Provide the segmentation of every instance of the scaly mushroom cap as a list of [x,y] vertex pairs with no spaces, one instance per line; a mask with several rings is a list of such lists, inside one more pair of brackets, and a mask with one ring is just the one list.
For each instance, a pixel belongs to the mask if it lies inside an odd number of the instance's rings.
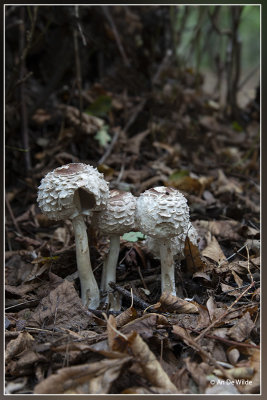
[[[184,249],[186,236],[189,236],[188,237],[192,244],[197,245],[198,234],[196,230],[190,221],[189,226],[189,228],[182,234],[178,236],[172,237],[170,240],[170,250],[174,257],[180,259],[181,261],[184,257]],[[156,239],[148,236],[144,243],[145,245],[148,249],[156,258],[160,258],[160,239]]]
[[178,191],[172,188],[164,187],[157,187],[144,191],[137,200],[136,209],[136,223],[139,230],[143,233],[151,237],[159,239],[165,239],[177,236],[181,236],[181,240],[184,242],[189,224],[189,209],[186,198]]
[[120,235],[135,229],[135,219],[136,199],[130,192],[126,192],[115,190],[110,190],[109,197],[107,203],[107,208],[99,213],[94,214],[92,224],[98,227],[99,230],[107,234],[118,234]]
[[43,213],[51,219],[58,220],[69,218],[73,218],[80,214],[89,215],[94,211],[98,211],[106,207],[109,189],[108,184],[104,179],[103,174],[99,173],[94,167],[81,163],[71,163],[57,168],[48,174],[43,178],[39,187],[37,201]]

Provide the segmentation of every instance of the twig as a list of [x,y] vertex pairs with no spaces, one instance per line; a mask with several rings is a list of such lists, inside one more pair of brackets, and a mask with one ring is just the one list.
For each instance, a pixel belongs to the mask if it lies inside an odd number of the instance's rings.
[[197,341],[203,337],[208,331],[216,325],[219,321],[223,320],[224,317],[227,316],[230,311],[237,302],[250,290],[255,284],[256,283],[252,282],[236,299],[224,313],[215,320],[205,329],[199,334],[195,340]]
[[11,218],[13,224],[17,232],[21,235],[22,235],[22,233],[18,224],[15,218],[9,201],[7,196],[5,196],[5,203]]
[[[18,63],[14,68],[12,72],[12,74],[10,78],[6,93],[7,93],[6,98],[8,101],[10,97],[13,89],[16,84],[16,80],[17,74],[20,68],[21,68],[21,64],[25,62],[28,52],[31,46],[35,28],[37,18],[38,6],[35,6],[33,10],[33,17],[31,23],[31,27],[29,32],[27,35],[27,43],[25,48],[24,46],[20,54],[20,58]],[[19,39],[24,39],[24,29],[25,29],[24,22],[24,7],[21,7],[21,25],[20,23],[21,34],[23,37]]]
[[75,5],[75,15],[76,19],[79,32],[80,33],[83,44],[85,47],[87,44],[87,42],[81,26],[80,21],[79,13],[79,9],[78,5]]
[[254,283],[253,277],[250,270],[250,259],[248,247],[246,244],[247,257],[248,263],[248,270],[250,277],[251,283]]
[[111,14],[110,15],[109,8],[106,6],[102,6],[103,11],[109,23],[114,34],[115,38],[118,48],[123,60],[124,64],[128,67],[130,66],[130,63],[126,54],[119,35],[118,31]]
[[[151,305],[141,299],[127,290],[118,285],[113,282],[109,282],[109,286],[113,289],[118,291],[122,296],[126,297],[129,301],[130,303],[132,300],[136,307],[137,306],[138,306],[143,309],[150,307],[150,310],[152,310],[150,306],[152,306]],[[155,311],[154,309],[153,311]]]
[[119,137],[120,133],[120,129],[116,129],[113,137],[111,142],[103,156],[100,158],[97,164],[99,165],[104,163],[111,153],[111,152],[117,141]]
[[[20,91],[21,113],[21,130],[23,146],[25,150],[25,159],[26,169],[28,172],[31,168],[31,162],[29,148],[28,124],[28,115],[25,96],[25,83],[23,79],[25,75],[25,61],[27,53],[28,52],[27,47],[25,49],[25,8],[21,6],[20,15],[22,22],[20,25],[19,34],[20,32],[19,40],[20,48],[20,52],[22,55],[20,65],[20,69],[19,78],[21,83],[20,86]],[[28,47],[31,40],[28,40]]]
[[[211,339],[217,340],[230,345],[232,346],[248,348],[255,348],[260,349],[260,346],[254,344],[248,343],[239,342],[221,337],[216,335],[208,334],[203,335]],[[194,333],[199,333],[199,331],[197,331],[192,328],[182,326],[182,328],[187,329],[193,332]]]
[[123,129],[124,132],[127,132],[132,124],[134,123],[136,119],[139,114],[143,109],[145,105],[147,100],[145,99],[143,99],[137,106],[135,111],[130,118]]
[[82,89],[81,91],[82,84],[81,71],[81,67],[79,53],[78,34],[76,29],[74,28],[73,30],[74,46],[75,61],[76,67],[76,79],[79,95],[79,101],[80,121],[80,127],[82,123],[82,114],[83,106]]

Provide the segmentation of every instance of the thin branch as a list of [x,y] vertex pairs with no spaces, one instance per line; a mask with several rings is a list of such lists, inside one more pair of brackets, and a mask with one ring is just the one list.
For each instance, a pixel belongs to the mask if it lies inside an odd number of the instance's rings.
[[103,11],[109,23],[114,34],[115,39],[120,53],[122,57],[124,63],[128,68],[130,65],[130,63],[123,46],[121,41],[120,36],[114,21],[110,12],[109,11],[109,7],[105,6],[102,6]]

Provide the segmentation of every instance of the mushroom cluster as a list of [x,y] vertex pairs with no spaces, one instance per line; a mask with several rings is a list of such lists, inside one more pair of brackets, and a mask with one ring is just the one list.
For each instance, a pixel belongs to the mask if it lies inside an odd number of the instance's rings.
[[[100,301],[100,292],[91,266],[87,232],[84,216],[90,216],[93,226],[110,238],[110,246],[108,255],[103,266],[100,290],[104,293],[109,291],[109,282],[116,282],[116,269],[120,247],[120,236],[125,233],[138,230],[147,235],[146,243],[149,250],[161,260],[161,291],[176,294],[175,279],[174,256],[181,260],[187,235],[194,244],[197,239],[197,234],[189,218],[189,209],[186,198],[176,189],[164,187],[157,187],[147,190],[137,198],[130,193],[116,190],[109,191],[109,186],[101,173],[91,166],[83,163],[72,163],[60,167],[49,173],[43,178],[39,187],[37,200],[42,212],[50,218],[56,220],[71,219],[75,236],[77,267],[80,279],[82,303],[86,306],[93,309],[98,308]],[[108,293],[107,301],[111,308],[116,309],[115,298]]]

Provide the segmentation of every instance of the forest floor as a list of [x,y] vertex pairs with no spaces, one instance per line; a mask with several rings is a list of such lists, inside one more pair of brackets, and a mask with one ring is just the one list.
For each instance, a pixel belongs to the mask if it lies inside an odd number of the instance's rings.
[[[32,138],[31,154],[32,168],[24,173],[24,153],[17,150],[16,139],[7,138],[6,203],[6,261],[5,294],[6,393],[34,394],[153,394],[157,393],[206,394],[260,393],[260,226],[259,112],[257,101],[253,100],[240,110],[241,120],[237,121],[225,116],[221,106],[194,83],[194,72],[186,71],[180,82],[161,81],[143,96],[128,94],[98,82],[86,91],[68,90],[55,96],[49,107],[38,108],[29,121]],[[102,305],[96,310],[86,309],[80,301],[80,285],[77,273],[74,236],[70,221],[51,221],[41,213],[36,201],[38,187],[43,176],[54,168],[72,162],[83,162],[96,166],[110,184],[110,188],[130,191],[137,196],[149,188],[157,186],[171,186],[181,191],[188,200],[191,220],[199,235],[198,246],[187,240],[183,259],[176,269],[179,296],[161,295],[160,262],[148,250],[143,241],[134,234],[127,240],[122,236],[115,289],[121,293],[122,307],[120,312],[111,312]],[[100,283],[102,266],[109,247],[108,237],[100,234],[87,220],[91,260],[96,279]],[[7,107],[7,118],[11,118],[14,109]],[[79,108],[80,94],[83,101],[83,113]]]

